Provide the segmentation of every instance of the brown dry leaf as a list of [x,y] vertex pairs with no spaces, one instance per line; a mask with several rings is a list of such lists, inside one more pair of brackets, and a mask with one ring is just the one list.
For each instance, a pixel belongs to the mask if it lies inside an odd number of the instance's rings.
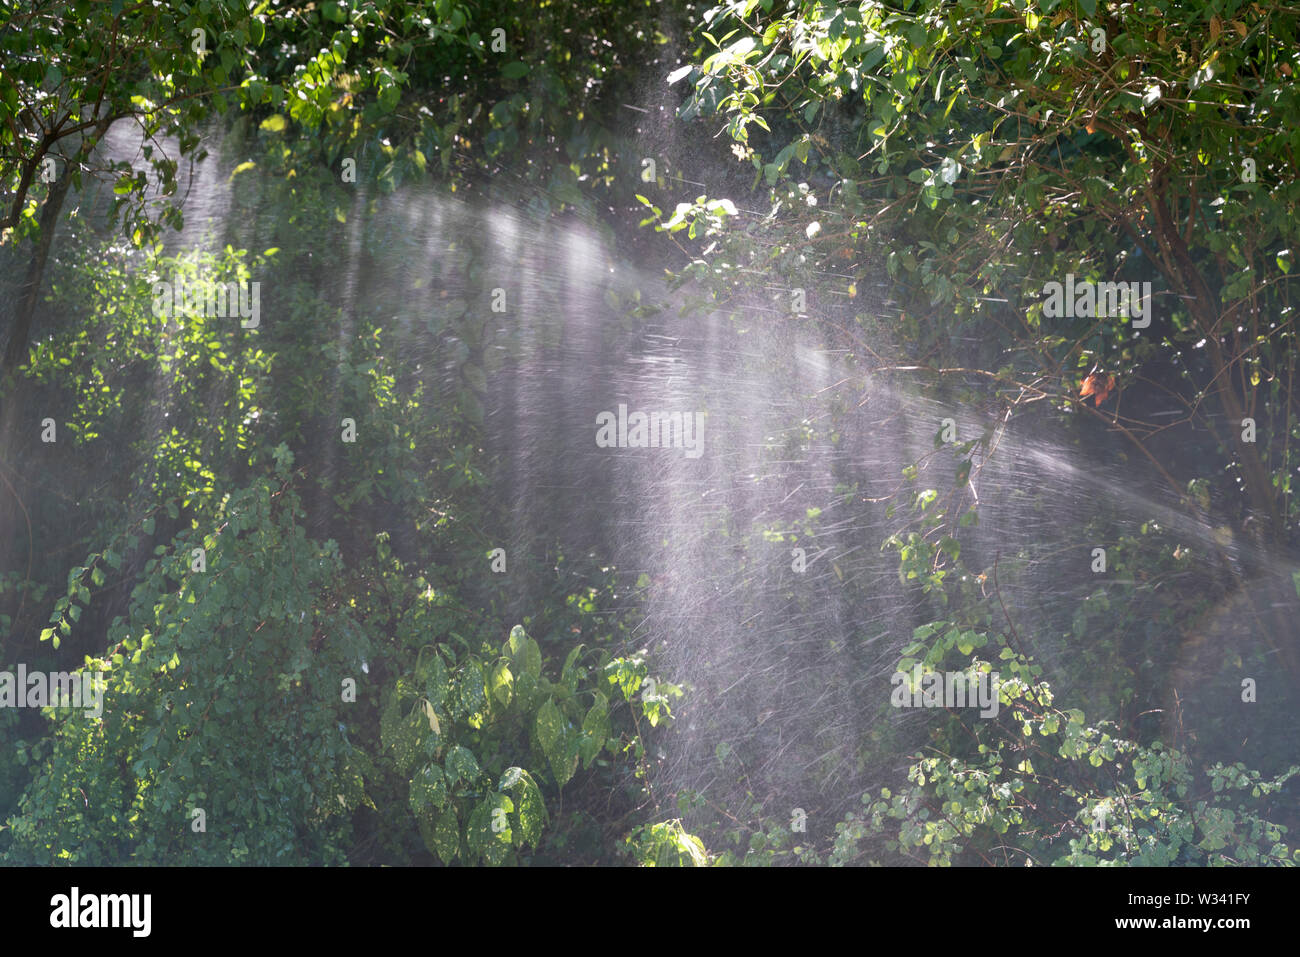
[[1247,36],[1248,32],[1247,26],[1241,21],[1233,20],[1231,24],[1240,37],[1244,38]]
[[1211,44],[1215,42],[1221,34],[1222,30],[1222,24],[1217,15],[1212,17],[1209,26],[1209,35]]
[[1083,381],[1080,391],[1080,398],[1085,399],[1090,396],[1094,396],[1095,405],[1100,406],[1114,389],[1115,379],[1113,375],[1102,376],[1096,373],[1091,373]]

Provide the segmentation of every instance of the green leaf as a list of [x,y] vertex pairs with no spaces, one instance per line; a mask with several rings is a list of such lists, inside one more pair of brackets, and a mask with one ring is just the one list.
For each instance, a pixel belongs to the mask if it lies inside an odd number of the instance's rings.
[[[508,796],[497,793],[488,795],[471,813],[466,830],[466,844],[471,853],[477,856],[490,866],[496,866],[503,863],[509,851],[512,840],[512,829],[507,825],[500,830],[494,828],[494,821],[508,821],[509,812],[514,811],[514,803]],[[495,813],[503,810],[504,815]]]
[[517,805],[519,830],[515,837],[516,845],[530,844],[535,847],[540,838],[548,817],[540,788],[530,775],[524,772],[524,778]]
[[459,824],[454,806],[448,806],[435,820],[428,833],[424,834],[426,845],[445,864],[450,864],[459,856],[460,844]]
[[517,766],[512,766],[503,772],[499,785],[499,790],[508,790],[516,786],[522,778],[524,773],[523,769]]
[[535,727],[538,739],[544,753],[550,758],[562,736],[565,726],[564,720],[559,710],[556,706],[553,698],[549,698],[538,710],[535,722]]
[[512,696],[514,681],[513,675],[507,663],[503,661],[497,663],[492,672],[489,684],[491,696],[503,706],[508,706]]
[[478,715],[485,711],[488,703],[485,677],[481,666],[476,660],[469,660],[463,667],[457,681],[458,693],[458,704],[465,715]]
[[382,747],[400,773],[407,774],[422,755],[421,744],[428,725],[427,719],[423,713],[406,713],[395,692],[389,692],[388,701],[380,719],[380,738]]
[[448,777],[453,781],[462,780],[471,785],[477,778],[480,771],[478,763],[472,753],[465,746],[457,745],[449,750],[444,764]]
[[606,699],[601,695],[597,695],[597,699],[584,718],[579,746],[579,756],[584,768],[590,768],[591,763],[601,750],[610,737],[611,732]]
[[409,795],[409,804],[412,811],[418,815],[429,814],[444,807],[447,800],[447,783],[441,768],[432,763],[422,768],[410,782]]
[[578,734],[572,733],[567,722],[555,704],[554,699],[549,698],[538,712],[535,726],[538,740],[560,788],[564,786],[576,770],[578,762]]
[[540,649],[536,642],[526,634],[521,626],[516,625],[512,628],[506,650],[518,667],[518,673],[538,678],[541,674],[542,660]]
[[507,769],[503,774],[499,789],[503,791],[510,790],[516,793],[517,801],[517,821],[520,827],[514,836],[516,846],[521,846],[526,843],[536,845],[547,819],[547,814],[540,789],[533,777],[524,769],[516,766]]

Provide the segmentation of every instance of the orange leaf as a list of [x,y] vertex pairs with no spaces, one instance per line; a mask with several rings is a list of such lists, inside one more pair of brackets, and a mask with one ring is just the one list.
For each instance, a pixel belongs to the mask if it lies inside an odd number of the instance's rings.
[[1114,389],[1115,381],[1113,374],[1104,376],[1092,372],[1083,380],[1080,391],[1080,398],[1085,399],[1090,396],[1094,396],[1094,402],[1096,406],[1100,406]]

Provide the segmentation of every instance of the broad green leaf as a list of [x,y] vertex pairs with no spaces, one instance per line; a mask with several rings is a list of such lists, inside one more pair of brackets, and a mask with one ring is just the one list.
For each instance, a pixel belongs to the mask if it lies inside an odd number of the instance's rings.
[[512,628],[507,645],[507,650],[513,661],[517,666],[517,673],[530,675],[534,678],[541,676],[542,660],[540,649],[536,642],[526,634],[521,626],[516,625]]
[[465,746],[457,745],[449,749],[444,764],[448,776],[452,781],[461,780],[471,785],[477,778],[479,774],[479,766],[473,754]]
[[435,765],[429,764],[420,769],[410,783],[409,794],[409,804],[412,811],[418,815],[425,814],[432,816],[433,811],[442,809],[447,802],[447,784],[442,769]]

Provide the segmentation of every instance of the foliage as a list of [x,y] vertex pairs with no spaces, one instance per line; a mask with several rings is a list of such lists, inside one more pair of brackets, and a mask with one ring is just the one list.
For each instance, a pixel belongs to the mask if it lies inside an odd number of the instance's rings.
[[669,821],[644,826],[631,834],[626,841],[628,854],[645,866],[668,867],[699,867],[708,865],[707,853],[699,838],[686,832],[679,821]]
[[[1080,865],[1187,866],[1294,864],[1300,855],[1283,841],[1287,828],[1269,820],[1270,800],[1300,767],[1267,779],[1239,762],[1229,768],[1217,763],[1204,774],[1211,788],[1198,783],[1188,756],[1157,741],[1147,747],[1118,736],[1114,722],[1088,723],[1082,710],[1054,707],[1049,685],[1032,677],[1037,668],[1002,640],[998,666],[1014,675],[1000,683],[1001,706],[1012,710],[1010,720],[972,723],[976,754],[963,747],[960,754],[916,754],[901,789],[882,788],[877,799],[864,794],[862,813],[849,815],[837,827],[829,864],[848,864],[859,858],[864,837],[882,835],[888,858],[937,865],[976,862],[992,865]],[[970,634],[970,641],[983,645],[991,636]]]
[[[343,319],[316,271],[302,265],[330,248],[325,225],[335,222],[336,179],[311,171],[260,180],[263,198],[281,212],[279,246],[255,255],[228,245],[215,254],[99,249],[93,232],[78,228],[68,240],[91,256],[60,260],[51,271],[53,315],[32,350],[24,381],[28,400],[57,410],[65,441],[42,456],[13,447],[26,471],[88,506],[65,531],[72,548],[93,541],[95,549],[68,575],[49,544],[69,521],[60,498],[43,497],[33,533],[41,563],[28,581],[4,579],[26,597],[17,614],[25,632],[35,612],[50,615],[40,650],[15,642],[6,650],[52,666],[106,669],[104,720],[52,711],[13,730],[16,760],[5,760],[0,854],[10,862],[146,863],[501,863],[611,858],[618,846],[607,813],[643,814],[650,782],[642,730],[664,732],[681,689],[653,675],[645,650],[629,646],[622,616],[607,613],[615,578],[576,571],[591,587],[575,592],[557,582],[531,621],[547,635],[545,650],[519,626],[505,639],[506,603],[481,574],[496,520],[486,507],[490,469],[482,451],[482,319],[449,306],[426,360],[462,386],[449,394],[415,376],[385,316],[366,314],[340,337]],[[254,330],[188,310],[161,318],[150,309],[157,279],[201,288],[255,277],[271,292],[262,304],[276,319]],[[320,434],[339,435],[319,404],[324,383],[340,409],[354,411],[365,454],[330,456]],[[295,161],[266,130],[267,167],[291,173]],[[537,578],[546,556],[514,555],[516,575]],[[135,587],[125,615],[109,623],[113,590]],[[192,569],[195,547],[206,548],[203,571]]]
[[[140,124],[151,174],[121,166],[114,168],[115,209],[125,214],[126,233],[142,244],[158,237],[160,225],[183,223],[178,205],[150,206],[147,195],[175,196],[179,163],[187,157],[203,158],[199,133],[212,115],[234,110],[254,114],[267,130],[284,131],[290,122],[307,136],[304,145],[334,166],[362,146],[358,175],[390,191],[435,160],[444,175],[496,171],[499,158],[525,151],[524,175],[562,203],[584,204],[579,181],[611,185],[618,156],[610,133],[596,118],[614,111],[592,109],[590,90],[603,102],[615,102],[621,93],[620,66],[645,61],[656,42],[652,3],[542,4],[541,16],[507,2],[365,3],[329,2],[305,9],[217,0],[192,4],[82,3],[12,13],[0,35],[4,60],[20,65],[0,79],[0,181],[13,203],[0,224],[24,237],[35,233],[48,155],[79,190],[96,146],[111,127],[125,119]],[[455,78],[457,92],[446,96],[446,82]],[[175,136],[177,151],[164,145]]]
[[[214,529],[181,532],[168,548],[160,546],[133,595],[131,615],[109,630],[110,652],[86,660],[85,671],[105,674],[104,713],[98,720],[82,713],[55,714],[52,746],[12,822],[11,859],[36,863],[104,864],[129,858],[142,863],[199,862],[281,863],[303,857],[338,862],[344,822],[332,821],[351,751],[340,729],[338,705],[331,702],[339,674],[352,670],[368,651],[368,640],[345,611],[321,598],[340,565],[336,546],[311,542],[294,519],[301,513],[289,482],[287,449],[274,478],[224,496]],[[114,565],[112,554],[100,553],[72,572],[68,598],[56,603],[56,615],[89,595],[80,577]]]
[[[1173,719],[1153,732],[1138,710],[1213,603],[1293,543],[1297,529],[1292,252],[1297,245],[1296,11],[1237,1],[1106,6],[1089,0],[910,0],[897,4],[730,0],[701,13],[692,2],[555,2],[81,3],[5,11],[0,48],[0,255],[29,263],[6,360],[0,495],[12,566],[0,570],[0,659],[105,674],[104,713],[0,711],[0,862],[31,864],[477,864],[630,863],[651,866],[834,864],[1163,865],[1293,864],[1294,768],[1206,758],[1230,729],[1215,723],[1198,743]],[[687,258],[675,279],[697,306],[752,294],[755,274],[842,294],[851,307],[828,320],[827,338],[880,382],[921,381],[928,395],[999,410],[981,435],[936,445],[904,470],[894,494],[869,502],[846,475],[825,515],[745,528],[726,510],[705,533],[744,557],[888,522],[879,561],[901,591],[896,669],[998,671],[1000,714],[986,721],[936,711],[904,773],[889,770],[906,737],[883,705],[860,705],[861,736],[816,731],[826,751],[799,783],[818,797],[867,768],[886,769],[830,834],[757,781],[746,740],[721,738],[714,754],[729,796],[660,788],[657,756],[689,691],[663,675],[617,567],[549,541],[511,559],[508,580],[483,572],[514,518],[498,499],[501,465],[484,455],[489,390],[524,347],[485,317],[484,239],[452,235],[434,277],[418,276],[379,304],[371,267],[423,244],[392,217],[391,195],[424,186],[484,194],[539,218],[639,209]],[[1116,581],[1078,591],[1021,635],[1001,587],[1028,579],[1039,552],[979,553],[976,479],[995,458],[1010,421],[1035,417],[1055,428],[1119,431],[1217,547],[1188,546],[1153,520],[1134,528],[1099,514],[1075,528],[1080,540],[1105,542]],[[230,173],[231,210],[206,248],[171,251],[164,229],[181,227],[182,164],[217,141]],[[767,199],[678,192],[663,176],[642,179],[642,161],[701,148],[720,128],[745,179]],[[253,330],[188,309],[164,318],[150,309],[157,280],[207,287],[257,277],[275,321]],[[1151,281],[1152,318],[1048,315],[1045,282]],[[1237,651],[1252,669],[1300,667],[1286,638],[1292,604],[1263,611],[1276,644]],[[832,560],[834,591],[783,590],[792,615],[830,597],[852,610],[876,599]],[[806,418],[763,451],[792,459],[815,437],[837,446],[857,410],[845,404],[824,434]],[[627,117],[648,79],[685,94],[675,127]],[[861,636],[823,692],[858,701],[872,636]],[[143,164],[106,160],[109,129],[140,130]],[[66,440],[44,449],[12,423],[49,410]],[[859,291],[884,276],[901,307],[881,321]],[[114,246],[91,206],[101,181],[128,243]],[[617,318],[639,332],[655,311],[637,292]],[[690,29],[691,61],[669,71],[676,29]],[[390,304],[430,283],[442,286],[432,305]],[[1163,435],[1178,424],[1196,427],[1176,458]],[[793,678],[770,692],[803,705],[809,688]],[[733,607],[767,598],[747,579]],[[336,442],[345,415],[361,440]]]
[[[684,74],[693,85],[682,115],[718,117],[759,181],[772,187],[772,213],[761,227],[779,267],[847,265],[860,280],[881,261],[908,300],[898,330],[908,350],[934,368],[971,365],[953,343],[981,341],[980,357],[1006,401],[1016,406],[1046,398],[1068,403],[1092,369],[1113,373],[1122,390],[1159,362],[1177,370],[1174,398],[1189,420],[1207,423],[1225,461],[1220,472],[1203,474],[1234,490],[1239,474],[1246,504],[1280,541],[1295,524],[1290,373],[1296,353],[1291,317],[1291,251],[1296,245],[1295,115],[1298,109],[1295,12],[1235,2],[1210,7],[1176,2],[1118,6],[1015,0],[842,5],[810,0],[778,10],[767,0],[738,0],[709,10],[701,41],[713,52]],[[1133,317],[1048,318],[1043,311],[1044,281],[1065,282],[1069,273],[1081,282],[1118,279],[1155,281],[1154,323],[1142,330]],[[723,270],[698,257],[690,272],[726,287],[740,282],[736,266],[759,265],[749,228],[732,243],[714,242]],[[1140,446],[1160,427],[1142,400],[1119,427]],[[1258,444],[1237,434],[1247,416],[1262,424]],[[935,307],[951,309],[952,321],[925,323],[920,318]],[[1226,429],[1206,413],[1207,398],[1228,418]],[[1187,479],[1163,474],[1179,492]]]
[[[584,666],[582,645],[571,650],[555,681],[546,676],[539,646],[517,625],[497,655],[453,631],[467,610],[421,577],[390,580],[387,608],[340,600],[341,561],[334,543],[316,544],[304,534],[287,449],[280,448],[275,478],[225,497],[217,513],[222,523],[210,533],[182,532],[150,562],[133,598],[132,615],[110,629],[111,654],[87,659],[86,670],[107,675],[103,718],[47,712],[55,726],[47,758],[40,743],[29,748],[40,769],[9,826],[9,861],[103,864],[128,859],[143,863],[336,863],[346,860],[351,812],[363,806],[379,811],[368,792],[374,785],[406,791],[402,814],[385,805],[390,826],[415,829],[440,860],[501,864],[540,842],[548,820],[543,785],[553,795],[603,753],[616,758],[637,746],[635,732],[617,732],[614,718],[634,707],[654,723],[663,712],[662,698],[634,700],[646,672],[643,663],[601,654]],[[87,595],[80,578],[114,562],[112,553],[93,555],[72,575],[68,598],[55,604],[60,627],[46,633],[54,642],[67,627],[61,614]],[[375,710],[358,706],[356,690],[369,674],[408,663]],[[391,614],[398,643],[385,653],[368,632]],[[196,571],[195,548],[204,548],[204,570]],[[621,709],[607,691],[621,691]],[[392,560],[382,542],[377,558]]]

